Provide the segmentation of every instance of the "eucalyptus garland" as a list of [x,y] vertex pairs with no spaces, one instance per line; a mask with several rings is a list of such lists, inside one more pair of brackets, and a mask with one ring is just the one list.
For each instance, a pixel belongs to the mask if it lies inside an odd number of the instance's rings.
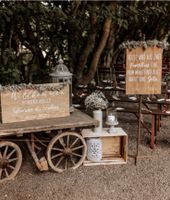
[[168,44],[167,40],[159,41],[155,39],[155,40],[139,41],[129,41],[123,42],[120,46],[121,49],[134,49],[139,47],[143,47],[145,49],[149,47],[156,47],[164,49],[167,49],[169,46],[169,42]]
[[52,83],[50,84],[25,84],[11,85],[1,86],[0,84],[0,92],[4,91],[8,91],[13,92],[19,91],[27,89],[36,90],[41,93],[45,91],[59,91],[63,89],[67,84],[67,83],[52,84]]

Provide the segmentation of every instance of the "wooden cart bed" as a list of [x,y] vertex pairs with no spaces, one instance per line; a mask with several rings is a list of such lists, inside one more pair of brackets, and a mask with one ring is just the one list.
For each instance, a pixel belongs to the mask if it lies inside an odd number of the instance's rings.
[[8,136],[13,135],[21,135],[27,133],[33,133],[42,131],[46,131],[62,129],[73,128],[83,127],[96,126],[98,125],[98,121],[95,120],[86,114],[76,109],[74,109],[76,110],[67,117],[46,119],[22,122],[8,123],[4,124],[0,124],[0,137]]

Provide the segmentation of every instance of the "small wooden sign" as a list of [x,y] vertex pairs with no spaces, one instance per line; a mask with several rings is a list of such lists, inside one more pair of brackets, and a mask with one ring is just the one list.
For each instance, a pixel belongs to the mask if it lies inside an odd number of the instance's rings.
[[69,111],[69,89],[68,85],[62,86],[58,88],[60,89],[54,90],[42,90],[44,86],[44,88],[51,87],[59,85],[59,83],[55,83],[57,84],[42,84],[37,86],[41,86],[41,91],[40,91],[36,89],[30,89],[26,88],[14,91],[2,91],[1,94],[1,119],[2,123],[19,122],[23,121],[50,118],[62,117],[69,116],[70,112]]
[[143,95],[148,94],[161,94],[161,89],[162,69],[162,55],[163,51],[161,48],[155,47],[149,47],[145,49],[141,48],[143,47],[137,47],[139,48],[131,49],[133,50],[126,49],[126,94],[139,94]]

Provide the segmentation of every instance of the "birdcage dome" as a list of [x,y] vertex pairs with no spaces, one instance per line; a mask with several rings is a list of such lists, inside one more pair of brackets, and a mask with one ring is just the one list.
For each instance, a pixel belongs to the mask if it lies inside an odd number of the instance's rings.
[[53,77],[64,78],[67,78],[72,77],[72,73],[70,73],[68,69],[64,63],[62,59],[61,58],[58,62],[58,66],[57,64],[53,72],[54,73],[49,74]]

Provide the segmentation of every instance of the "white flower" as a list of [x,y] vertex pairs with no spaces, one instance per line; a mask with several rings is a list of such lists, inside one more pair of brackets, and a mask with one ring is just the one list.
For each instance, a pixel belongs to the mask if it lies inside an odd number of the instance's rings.
[[85,102],[86,109],[92,109],[90,110],[99,109],[106,109],[108,106],[108,101],[103,93],[99,91],[96,91],[90,94],[90,95],[86,97]]

